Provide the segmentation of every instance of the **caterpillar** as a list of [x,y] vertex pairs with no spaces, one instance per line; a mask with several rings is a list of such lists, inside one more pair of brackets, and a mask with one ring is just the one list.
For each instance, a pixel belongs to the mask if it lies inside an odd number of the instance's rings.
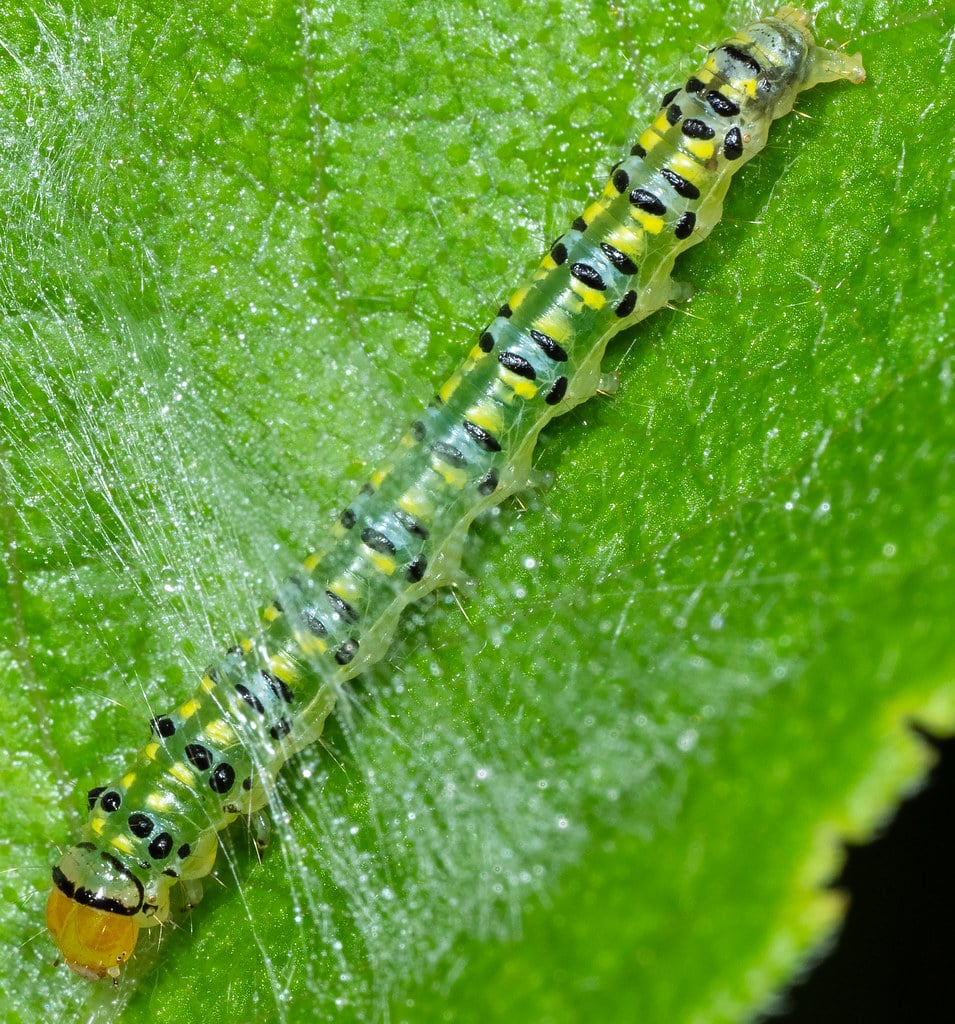
[[806,10],[784,6],[710,50],[702,67],[663,97],[661,108],[596,199],[548,249],[536,271],[504,303],[456,370],[295,574],[279,585],[256,630],[206,670],[194,695],[167,714],[151,719],[149,739],[125,773],[88,793],[89,817],[77,842],[54,863],[45,921],[64,961],[81,977],[117,979],[136,947],[139,931],[170,919],[172,886],[182,884],[188,901],[197,899],[216,858],[219,832],[241,815],[257,821],[262,836],[268,794],[286,760],[318,737],[344,683],[384,656],[404,606],[453,579],[473,519],[527,483],[537,437],[547,422],[591,397],[598,388],[601,361],[609,341],[683,293],[670,276],[677,256],[706,237],[719,220],[731,177],[766,144],[771,123],[791,110],[798,94],[822,82],[865,80],[861,58],[815,44]]

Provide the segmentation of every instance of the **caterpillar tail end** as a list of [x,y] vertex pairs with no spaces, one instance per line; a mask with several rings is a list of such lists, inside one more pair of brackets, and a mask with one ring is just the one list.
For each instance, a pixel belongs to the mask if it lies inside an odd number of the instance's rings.
[[59,949],[63,960],[76,974],[89,980],[99,980],[109,977],[117,981],[122,966],[134,952],[140,928],[139,924],[130,917],[84,905],[67,895],[54,885],[48,899],[46,909],[46,924]]
[[[865,81],[866,76],[861,53],[850,54],[813,44],[810,59],[810,70],[803,88],[808,89],[818,84],[845,79],[854,84],[860,84]],[[799,29],[811,41],[812,13],[802,8],[787,5],[778,9],[774,17]]]

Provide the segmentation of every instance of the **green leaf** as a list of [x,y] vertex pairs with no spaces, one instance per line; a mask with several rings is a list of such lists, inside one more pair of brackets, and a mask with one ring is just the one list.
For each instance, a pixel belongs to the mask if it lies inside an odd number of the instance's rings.
[[840,900],[823,888],[840,864],[842,839],[864,837],[923,773],[927,758],[906,723],[953,728],[953,458],[949,124],[952,14],[911,3],[841,3],[819,14],[819,34],[863,51],[868,82],[813,90],[734,184],[721,225],[677,269],[697,290],[685,309],[662,311],[611,348],[620,390],[579,407],[545,432],[536,465],[554,479],[476,526],[460,585],[413,610],[386,660],[363,680],[318,745],[287,766],[272,846],[259,864],[243,831],[232,832],[201,906],[148,939],[116,989],[89,985],[59,968],[41,921],[50,861],[82,820],[85,788],[120,771],[144,736],[146,718],[190,693],[202,665],[255,619],[255,610],[357,487],[545,246],[586,205],[668,86],[690,71],[694,44],[714,42],[740,21],[709,0],[692,11],[647,3],[330,3],[307,11],[267,1],[245,5],[41,5],[0,10],[0,526],[0,656],[6,828],[0,852],[5,1020],[431,1021],[738,1021],[768,1000],[838,922]]

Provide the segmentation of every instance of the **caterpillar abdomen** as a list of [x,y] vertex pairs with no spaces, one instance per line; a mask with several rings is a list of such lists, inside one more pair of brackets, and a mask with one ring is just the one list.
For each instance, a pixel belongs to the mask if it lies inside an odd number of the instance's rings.
[[90,816],[81,837],[55,864],[46,920],[67,964],[86,977],[116,976],[134,949],[139,929],[168,919],[170,886],[208,875],[215,859],[218,832],[238,816],[252,814],[266,803],[268,791],[287,758],[318,735],[342,684],[384,654],[403,607],[452,577],[472,519],[526,482],[536,438],[547,422],[595,393],[607,340],[666,304],[674,286],[670,274],[678,254],[704,238],[717,222],[732,174],[765,145],[772,120],[789,111],[797,94],[823,81],[864,79],[861,59],[814,45],[806,11],[784,8],[711,50],[703,67],[665,96],[657,118],[613,171],[605,189],[548,250],[536,271],[501,307],[463,362],[401,439],[395,452],[343,510],[326,540],[280,588],[264,612],[260,630],[207,670],[194,697],[152,721],[150,738],[127,773],[90,793]]

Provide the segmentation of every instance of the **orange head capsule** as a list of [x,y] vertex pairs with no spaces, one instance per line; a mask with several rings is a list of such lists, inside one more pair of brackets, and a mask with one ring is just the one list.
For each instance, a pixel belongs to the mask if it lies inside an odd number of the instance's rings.
[[53,885],[46,907],[47,926],[67,965],[79,975],[95,981],[107,976],[117,979],[121,965],[133,954],[138,937],[143,899],[143,885],[119,860],[90,843],[81,843],[65,852],[53,869]]

